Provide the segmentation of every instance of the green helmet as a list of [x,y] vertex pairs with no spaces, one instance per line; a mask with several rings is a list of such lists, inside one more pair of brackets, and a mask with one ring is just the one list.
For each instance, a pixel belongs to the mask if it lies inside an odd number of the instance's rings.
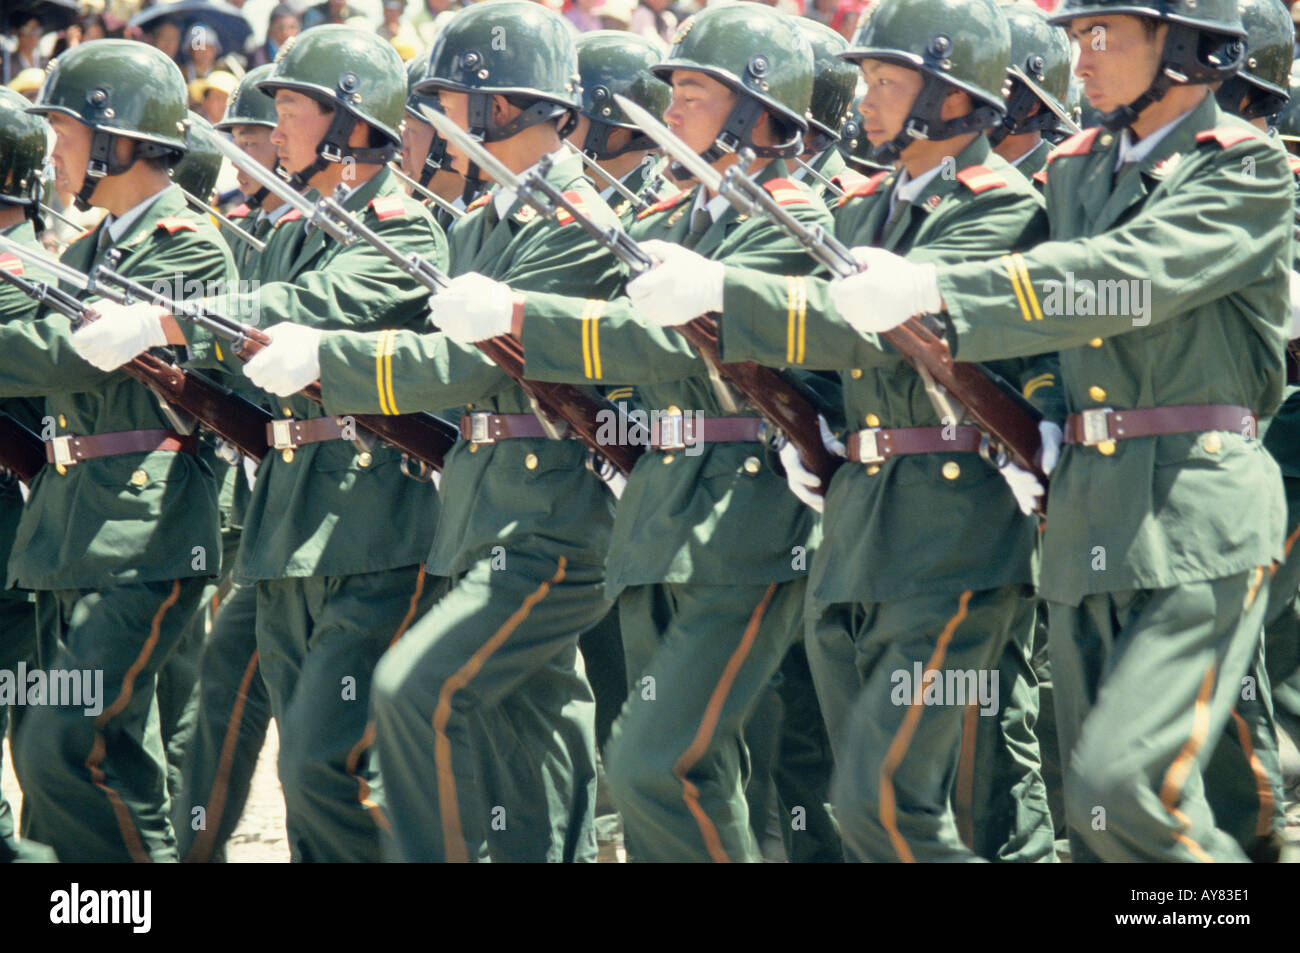
[[616,128],[636,130],[615,101],[614,95],[625,96],[659,118],[668,106],[672,95],[670,87],[649,70],[661,60],[659,48],[646,38],[625,31],[599,30],[582,34],[576,42],[582,97],[582,114],[589,119],[589,127],[582,147],[589,157],[599,160],[610,159],[631,151],[652,149],[656,146],[645,134],[635,133],[626,145],[613,152],[608,145],[608,136]]
[[219,134],[207,120],[191,110],[186,128],[187,152],[171,170],[171,176],[174,182],[190,194],[205,202],[209,201],[222,166],[223,155],[212,143]]
[[826,137],[829,142],[837,140],[855,96],[860,71],[839,57],[847,49],[848,43],[839,33],[824,25],[802,16],[791,16],[792,21],[810,43],[814,57],[814,81],[811,96],[809,120],[812,131]]
[[[291,184],[300,189],[329,162],[342,162],[346,157],[365,164],[386,164],[394,156],[400,144],[399,128],[406,98],[405,66],[391,44],[376,34],[340,25],[327,24],[312,28],[288,40],[277,55],[271,74],[255,87],[272,97],[282,88],[304,94],[333,109],[334,119],[317,147],[317,159],[291,177]],[[388,140],[385,146],[355,148],[347,144],[357,121],[366,123]]]
[[[186,149],[183,128],[187,115],[188,92],[180,70],[164,53],[147,44],[133,40],[100,39],[79,44],[51,61],[35,101],[26,111],[39,115],[62,114],[80,121],[92,129],[89,163],[77,202],[84,209],[89,207],[89,197],[104,176],[123,174],[140,157],[178,157]],[[138,142],[130,159],[124,164],[117,163],[114,144],[118,136]]]
[[[425,74],[431,50],[425,50],[411,60],[407,65],[408,95],[405,106],[408,121],[412,118],[424,124],[429,125],[421,109],[430,109],[440,112],[444,111],[436,96],[416,92],[416,86]],[[426,187],[436,173],[443,168],[447,161],[447,141],[434,129],[429,147],[420,168],[418,179],[420,185]]]
[[0,86],[0,204],[25,206],[30,217],[37,216],[42,193],[42,177],[48,145],[47,124],[39,117],[27,113],[28,102],[21,94]]
[[1237,71],[1245,59],[1244,31],[1235,0],[1063,0],[1058,9],[1048,20],[1055,25],[1067,25],[1076,18],[1115,15],[1128,15],[1165,22],[1169,28],[1154,78],[1144,93],[1131,103],[1101,116],[1101,124],[1114,131],[1130,126],[1142,111],[1163,97],[1173,84],[1208,84],[1223,81]]
[[1237,74],[1224,82],[1215,94],[1222,109],[1248,120],[1260,117],[1275,119],[1288,100],[1295,39],[1295,26],[1290,14],[1280,0],[1239,0],[1238,6],[1246,36],[1246,60]]
[[1069,38],[1064,29],[1050,24],[1044,11],[1029,0],[1001,0],[1011,35],[1011,57],[1007,72],[1010,78],[1009,90],[1006,99],[1007,114],[989,138],[995,145],[1007,136],[1037,131],[1052,131],[1057,129],[1066,110],[1063,101],[1067,98],[1070,86],[1072,51]]
[[1292,82],[1289,87],[1290,95],[1288,100],[1278,117],[1276,123],[1277,134],[1279,138],[1287,142],[1300,142],[1300,83]]
[[[577,56],[571,27],[562,16],[530,0],[493,0],[462,9],[450,19],[431,50],[425,77],[415,86],[422,94],[444,90],[468,93],[468,133],[486,141],[504,140],[535,124],[568,115],[560,131],[565,136],[571,129],[581,104]],[[497,125],[490,116],[492,95],[527,97],[533,103],[504,125]]]
[[[996,0],[879,0],[858,28],[848,50],[840,56],[855,63],[868,58],[897,64],[920,72],[923,82],[899,134],[873,151],[875,161],[892,163],[914,139],[943,139],[994,126],[1006,112],[1002,92],[1011,51],[1010,31],[1005,17]],[[941,118],[942,105],[953,86],[970,95],[976,107],[970,114],[946,121]]]
[[248,71],[229,97],[224,115],[215,125],[216,130],[227,131],[238,125],[273,127],[277,124],[277,113],[273,98],[257,88],[258,84],[270,76],[273,69],[273,64],[264,64]]

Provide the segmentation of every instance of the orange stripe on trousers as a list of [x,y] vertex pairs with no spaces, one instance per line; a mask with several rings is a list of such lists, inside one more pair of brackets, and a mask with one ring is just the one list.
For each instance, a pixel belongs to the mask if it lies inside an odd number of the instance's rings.
[[1271,785],[1267,774],[1252,744],[1249,729],[1243,718],[1233,709],[1230,713],[1236,724],[1239,743],[1247,759],[1256,782],[1259,807],[1255,831],[1256,837],[1266,837],[1270,833],[1274,801]]
[[1199,844],[1184,833],[1192,824],[1184,813],[1175,807],[1184,784],[1195,763],[1196,756],[1204,741],[1209,729],[1209,702],[1213,689],[1217,666],[1211,663],[1204,676],[1193,708],[1193,726],[1191,734],[1166,772],[1160,791],[1160,803],[1182,828],[1172,836],[1181,843],[1201,862],[1213,862],[1211,858]]

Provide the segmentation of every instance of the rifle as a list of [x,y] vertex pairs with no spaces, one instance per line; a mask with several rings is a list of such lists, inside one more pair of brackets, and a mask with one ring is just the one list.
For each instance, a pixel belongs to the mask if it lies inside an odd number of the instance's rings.
[[[677,329],[704,359],[725,407],[731,399],[720,379],[725,378],[761,412],[795,447],[804,466],[823,480],[823,488],[842,459],[828,452],[820,435],[815,404],[811,394],[771,369],[753,362],[722,363],[719,352],[716,319],[706,314]],[[544,216],[554,217],[561,209],[628,268],[634,277],[652,268],[655,262],[625,231],[615,225],[601,228],[546,178],[552,160],[544,156],[537,168],[520,179],[448,121],[448,129],[438,131],[470,154],[490,174]]]
[[30,486],[46,462],[44,444],[38,436],[10,415],[5,413],[0,413],[0,468],[12,473]]
[[181,187],[181,191],[186,200],[193,208],[214,218],[231,232],[241,241],[253,248],[255,252],[260,253],[265,250],[265,243],[256,238],[225,215],[198,197]]
[[[1011,462],[1033,474],[1045,488],[1048,481],[1039,464],[1042,438],[1037,425],[1042,415],[1010,385],[980,365],[954,361],[947,343],[943,321],[935,315],[918,315],[880,336],[914,366],[941,415],[957,417],[946,409],[948,394],[962,406],[989,440],[985,455],[1004,454]],[[698,178],[702,186],[726,197],[741,214],[762,214],[798,242],[835,277],[845,278],[861,271],[850,250],[819,226],[806,226],[784,209],[762,186],[745,176],[745,168],[753,159],[752,150],[740,150],[739,161],[721,175],[641,107],[618,94],[615,99],[638,126]]]
[[[124,365],[122,370],[158,396],[175,430],[184,433],[192,432],[195,420],[244,454],[260,462],[267,450],[266,424],[273,419],[268,412],[200,375],[186,371],[153,352],[145,352]],[[94,307],[45,282],[31,281],[0,269],[0,279],[13,284],[30,297],[69,319],[75,328],[96,318]],[[95,288],[112,300],[125,304],[128,296],[112,294],[111,289]],[[80,278],[83,290],[92,290],[93,282],[72,269],[67,268]]]

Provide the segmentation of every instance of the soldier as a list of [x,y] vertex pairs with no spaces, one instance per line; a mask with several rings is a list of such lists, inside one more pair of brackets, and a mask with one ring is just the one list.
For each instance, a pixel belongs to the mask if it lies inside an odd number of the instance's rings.
[[[595,860],[592,818],[595,778],[592,698],[577,647],[577,638],[609,612],[601,566],[609,540],[612,501],[575,440],[549,439],[525,392],[477,349],[456,344],[439,332],[382,334],[328,333],[310,347],[278,333],[259,375],[274,392],[290,392],[319,374],[327,409],[387,413],[463,406],[462,437],[446,458],[440,489],[446,501],[429,561],[429,572],[450,584],[449,592],[388,653],[376,671],[372,705],[397,858],[405,860]],[[505,0],[470,7],[452,17],[434,48],[419,93],[435,91],[447,115],[511,168],[522,171],[550,156],[549,179],[606,228],[618,221],[560,145],[579,106],[576,57],[569,29],[558,15],[525,0]],[[476,272],[466,293],[445,289],[432,298],[434,323],[462,313],[477,322],[504,303],[508,330],[511,299],[481,285],[488,275],[521,290],[599,295],[613,293],[621,280],[616,263],[578,226],[541,217],[500,188],[478,199],[451,231],[450,274]],[[457,164],[467,160],[453,146],[448,149]]]
[[[236,580],[257,589],[256,621],[259,662],[280,732],[279,769],[293,859],[303,861],[380,859],[379,831],[386,823],[366,711],[374,664],[432,602],[440,586],[426,578],[423,562],[438,514],[435,488],[403,476],[399,452],[386,445],[369,445],[353,421],[329,415],[301,396],[277,402],[287,426],[274,428],[275,453],[263,461],[248,508],[235,569]],[[257,88],[274,96],[278,121],[271,138],[292,181],[328,194],[345,185],[344,207],[400,249],[445,261],[445,238],[424,208],[406,196],[386,163],[395,155],[406,88],[404,68],[391,46],[375,35],[339,26],[323,26],[297,37]],[[367,244],[341,246],[318,230],[304,236],[291,264],[272,281],[223,301],[229,311],[323,327],[390,328],[418,326],[424,314],[421,286]],[[135,336],[157,322],[146,311],[126,310],[112,326],[81,331],[81,348],[103,366],[129,357]],[[205,331],[185,322],[183,330],[197,361],[235,362]],[[315,329],[295,327],[270,330],[281,341]],[[390,521],[392,532],[375,534],[375,513]],[[295,356],[306,350],[296,342],[288,348]]]
[[[102,673],[102,708],[46,705],[28,710],[16,751],[33,838],[50,844],[63,860],[175,860],[175,843],[168,817],[164,767],[154,699],[156,676],[176,645],[219,561],[215,477],[196,455],[196,436],[177,433],[152,393],[120,371],[105,372],[74,356],[68,320],[52,315],[0,328],[0,376],[4,394],[45,397],[42,430],[50,463],[37,478],[18,529],[9,568],[10,583],[36,590],[39,659],[43,668]],[[166,169],[185,149],[186,88],[178,69],[161,52],[135,41],[100,40],[82,44],[57,58],[30,112],[47,116],[58,138],[53,155],[59,190],[76,194],[80,204],[108,210],[103,224],[68,247],[61,260],[85,273],[111,257],[120,272],[147,285],[228,282],[235,276],[229,252],[211,225],[186,216],[184,199]],[[106,321],[127,309],[101,300],[94,307]],[[172,342],[159,326],[141,346],[160,347]]]
[[[27,99],[10,90],[0,89],[0,196],[0,235],[42,252],[37,231],[42,222],[38,205],[42,199],[41,176],[47,149],[47,126],[44,120],[26,113]],[[20,662],[33,670],[37,664],[35,607],[32,592],[18,589],[0,590],[0,671],[15,673]],[[8,561],[23,509],[23,495],[17,476],[0,470],[0,551]],[[53,858],[48,849],[33,842],[19,840],[11,808],[0,791],[0,862]],[[7,282],[0,282],[0,323],[9,324],[32,321],[38,310],[38,303]],[[0,401],[0,410],[36,433],[40,431],[43,401],[15,396]],[[0,254],[0,268],[28,279],[49,280],[47,276],[9,254]],[[4,736],[11,717],[9,705],[0,704],[0,740]],[[12,708],[12,737],[16,739],[23,709],[16,706]]]
[[1042,596],[1050,602],[1051,652],[1073,857],[1077,860],[1242,860],[1246,856],[1228,832],[1216,827],[1201,775],[1257,651],[1269,589],[1269,565],[1283,556],[1285,509],[1279,469],[1255,435],[1256,420],[1274,413],[1281,399],[1294,186],[1283,150],[1247,123],[1222,113],[1205,85],[1230,78],[1244,60],[1241,20],[1234,0],[1204,0],[1193,7],[1110,0],[1068,0],[1052,20],[1067,25],[1080,50],[1075,70],[1105,124],[1064,142],[1050,160],[1045,192],[1053,242],[990,263],[918,264],[876,249],[859,253],[866,271],[834,284],[835,309],[863,334],[884,332],[917,312],[946,313],[948,339],[958,359],[975,360],[1060,351],[1059,381],[1069,410],[1064,448],[1054,469],[1049,517],[1044,536]]
[[[465,181],[463,176],[452,168],[448,159],[446,142],[425,119],[421,109],[426,108],[442,111],[436,96],[422,95],[415,92],[415,86],[425,74],[430,51],[426,50],[407,64],[408,94],[401,131],[402,144],[401,161],[403,172],[440,197],[450,202],[461,211],[465,205]],[[444,209],[431,207],[440,226],[447,230],[454,222],[454,217]]]
[[[1027,640],[1032,617],[1035,527],[1026,515],[1033,494],[1012,474],[1005,485],[978,452],[979,432],[964,426],[941,403],[933,407],[922,378],[893,352],[863,346],[831,313],[823,279],[758,274],[729,265],[725,272],[697,276],[692,294],[679,293],[660,307],[655,320],[674,321],[712,296],[722,298],[723,359],[841,370],[846,418],[868,425],[848,438],[848,465],[839,469],[825,496],[824,539],[810,570],[808,653],[838,766],[837,818],[849,857],[882,860],[972,859],[974,802],[973,732],[963,732],[964,698],[921,711],[921,686],[900,690],[899,673],[941,668],[987,674],[1009,639]],[[984,133],[1000,117],[1002,76],[1010,49],[1007,27],[993,0],[903,2],[883,0],[842,56],[860,64],[869,88],[860,106],[876,162],[898,162],[899,173],[879,173],[841,201],[834,229],[846,241],[872,241],[922,260],[982,256],[1011,249],[1042,232],[1041,204],[1026,181],[990,152]],[[1034,749],[1017,778],[1022,809],[993,852],[1030,859],[1051,857],[1051,838]],[[788,450],[782,457],[794,494],[819,508],[818,482]],[[671,287],[703,264],[685,256],[664,266],[660,281]]]
[[851,169],[838,145],[842,126],[849,117],[857,90],[858,70],[839,57],[847,47],[847,41],[838,33],[828,27],[802,16],[791,16],[791,21],[806,37],[813,49],[815,62],[814,84],[808,116],[810,129],[798,162],[793,164],[792,179],[806,182],[832,209],[841,195],[862,183],[863,177]]

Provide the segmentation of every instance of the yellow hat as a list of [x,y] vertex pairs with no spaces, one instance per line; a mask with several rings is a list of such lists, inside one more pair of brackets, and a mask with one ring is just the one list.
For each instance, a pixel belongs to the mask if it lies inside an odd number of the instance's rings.
[[43,69],[37,68],[27,68],[22,70],[7,84],[7,88],[24,95],[39,90],[44,78],[45,73]]
[[239,85],[239,81],[232,73],[222,70],[213,70],[207,76],[192,81],[189,85],[189,95],[195,101],[201,101],[209,90],[215,89],[228,95]]

